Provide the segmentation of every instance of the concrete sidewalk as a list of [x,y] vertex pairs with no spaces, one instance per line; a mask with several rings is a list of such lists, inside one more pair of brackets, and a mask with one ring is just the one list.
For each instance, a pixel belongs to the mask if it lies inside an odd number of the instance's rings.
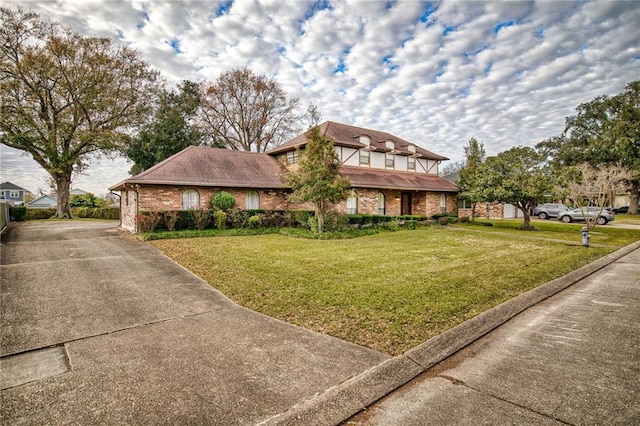
[[0,395],[3,424],[199,424],[334,425],[346,421],[351,424],[544,424],[562,422],[574,424],[640,423],[640,242],[632,245],[500,305],[395,358],[290,325],[241,308],[148,245],[122,238],[111,223],[89,222],[15,224],[2,240],[2,391]]

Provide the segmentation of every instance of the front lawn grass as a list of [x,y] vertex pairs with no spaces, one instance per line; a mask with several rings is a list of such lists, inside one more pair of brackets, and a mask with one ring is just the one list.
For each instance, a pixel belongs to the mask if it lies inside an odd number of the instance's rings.
[[[280,234],[153,241],[152,244],[240,304],[258,312],[393,355],[397,355],[462,322],[508,299],[566,273],[615,250],[611,247],[585,248],[558,242],[521,238],[535,234],[494,225],[485,229],[501,232],[481,232],[451,227],[432,227],[381,233],[354,239],[336,240],[314,240],[293,238]],[[640,239],[640,231],[624,230],[624,236],[608,228],[601,232],[612,237],[606,242],[620,247]],[[573,229],[566,235],[579,240],[579,233]]]

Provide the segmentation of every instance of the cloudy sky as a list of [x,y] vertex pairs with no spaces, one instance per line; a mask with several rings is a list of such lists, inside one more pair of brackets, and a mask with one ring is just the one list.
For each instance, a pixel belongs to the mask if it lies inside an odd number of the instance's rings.
[[[220,73],[233,68],[249,66],[256,74],[271,75],[291,97],[300,98],[302,105],[317,104],[323,119],[386,131],[413,142],[454,161],[463,159],[463,147],[472,136],[482,141],[489,156],[517,145],[532,145],[562,131],[565,117],[574,114],[575,107],[600,95],[620,93],[627,83],[640,78],[640,1],[543,1],[539,2],[493,1],[340,1],[266,0],[182,1],[0,0],[1,6],[30,8],[49,19],[68,25],[81,34],[107,36],[141,51],[144,58],[160,71],[171,85],[181,80],[215,80]],[[31,159],[2,145],[0,176],[32,191],[46,187],[43,170]],[[107,187],[127,177],[130,165],[126,161],[102,159],[72,185],[99,194],[107,193]]]

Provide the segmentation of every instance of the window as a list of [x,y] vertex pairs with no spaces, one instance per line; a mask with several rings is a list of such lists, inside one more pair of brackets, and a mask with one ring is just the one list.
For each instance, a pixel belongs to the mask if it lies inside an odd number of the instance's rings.
[[370,151],[369,151],[365,149],[361,149],[360,152],[360,164],[363,165],[369,165],[370,163]]
[[360,143],[364,144],[366,147],[370,147],[370,139],[366,136],[360,136]]
[[347,209],[346,213],[349,214],[357,214],[357,208],[358,204],[357,193],[353,189],[346,201]]
[[260,205],[259,194],[255,191],[249,191],[246,195],[246,209],[249,210],[256,210],[260,208],[259,205]]
[[197,209],[200,207],[199,192],[193,189],[188,189],[183,192],[182,201],[182,210],[190,210]]
[[442,193],[440,199],[440,205],[441,211],[442,213],[446,213],[446,194]]
[[470,209],[472,208],[472,204],[470,201],[463,199],[458,199],[458,208],[461,209]]
[[416,166],[416,161],[415,157],[411,156],[407,157],[407,166],[408,170],[414,170],[415,172]]
[[286,156],[287,164],[296,164],[299,162],[300,156],[300,151],[296,149],[297,150],[287,151]]
[[11,190],[10,193],[10,198],[19,198],[20,196],[20,194],[18,190]]
[[378,196],[378,214],[383,215],[385,215],[385,197],[383,193],[379,193]]
[[394,168],[395,164],[395,157],[393,153],[386,153],[386,160],[385,164],[387,168]]

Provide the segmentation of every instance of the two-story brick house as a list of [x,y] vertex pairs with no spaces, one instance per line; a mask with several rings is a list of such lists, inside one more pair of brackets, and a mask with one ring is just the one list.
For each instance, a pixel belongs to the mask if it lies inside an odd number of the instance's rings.
[[[287,195],[290,191],[283,182],[282,175],[291,169],[295,169],[307,142],[305,132],[282,145],[266,153],[256,153],[201,147],[190,147],[143,172],[112,186],[111,191],[121,191],[121,223],[123,228],[135,231],[137,212],[147,210],[172,210],[196,208],[209,208],[209,200],[217,191],[224,190],[235,196],[238,208],[255,209],[290,209],[311,208],[288,202]],[[447,158],[433,153],[415,144],[388,133],[332,122],[325,122],[319,126],[322,134],[333,139],[336,153],[341,164],[340,173],[352,182],[352,190],[348,199],[335,206],[339,212],[395,215],[416,214],[431,215],[442,212],[456,212],[458,187],[438,176],[439,163]]]

